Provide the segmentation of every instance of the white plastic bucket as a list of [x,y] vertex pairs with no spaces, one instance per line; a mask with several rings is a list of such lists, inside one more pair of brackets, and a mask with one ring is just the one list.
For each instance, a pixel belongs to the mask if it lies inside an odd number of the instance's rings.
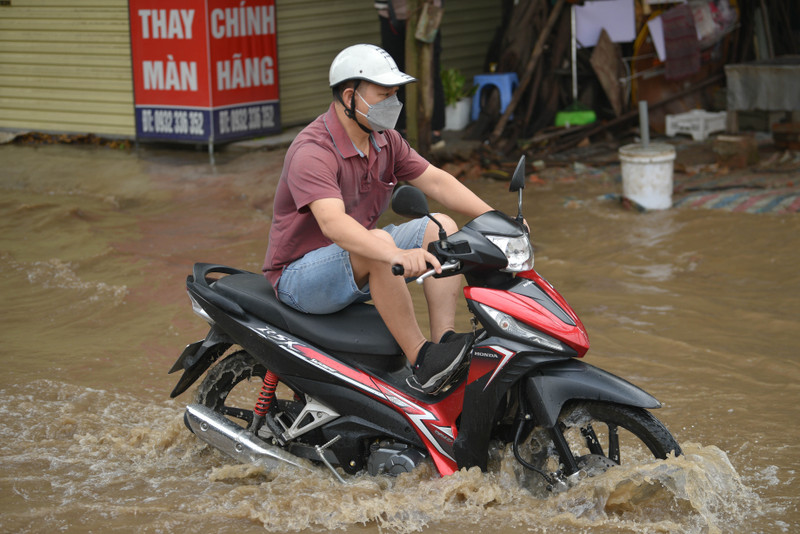
[[462,130],[469,124],[471,101],[469,98],[463,98],[455,104],[446,106],[445,109],[445,130]]
[[619,148],[619,155],[621,166],[623,197],[631,200],[645,208],[653,210],[668,209],[672,206],[673,178],[673,169],[676,153],[674,147],[668,144],[651,143],[646,146],[641,144],[630,144]]

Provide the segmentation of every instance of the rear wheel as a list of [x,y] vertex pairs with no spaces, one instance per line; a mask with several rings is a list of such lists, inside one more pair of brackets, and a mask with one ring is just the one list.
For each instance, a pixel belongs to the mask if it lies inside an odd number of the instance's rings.
[[590,476],[601,473],[612,467],[624,463],[645,463],[653,458],[664,459],[671,453],[679,456],[682,452],[679,445],[664,425],[645,409],[598,401],[577,401],[564,406],[558,420],[557,429],[550,430],[539,427],[535,428],[525,443],[515,443],[517,459],[526,466],[550,477],[549,483],[556,484],[558,478],[551,475],[559,472],[567,476],[580,472]]
[[198,389],[195,401],[204,405],[219,413],[244,422],[246,426],[253,422],[253,410],[266,370],[263,366],[258,365],[252,357],[245,351],[238,351],[228,356],[210,370]]
[[[229,355],[210,370],[197,390],[196,401],[229,418],[244,427],[248,427],[253,421],[253,410],[258,399],[267,369],[243,349]],[[295,401],[293,392],[284,386],[279,386],[275,393],[274,403],[278,411],[283,412],[290,421],[299,412],[302,403]]]
[[243,349],[227,356],[209,371],[197,391],[196,402],[228,418],[241,427],[251,429],[254,419],[254,409],[259,405],[259,411],[266,406],[265,399],[271,395],[261,396],[263,384],[266,392],[276,386],[273,399],[269,404],[265,417],[260,418],[254,426],[258,427],[257,437],[273,444],[278,443],[281,448],[295,456],[318,462],[340,466],[348,473],[356,473],[365,466],[365,445],[358,436],[347,439],[333,438],[325,435],[323,425],[339,416],[334,411],[282,383],[273,383],[270,379],[264,380],[268,370]]

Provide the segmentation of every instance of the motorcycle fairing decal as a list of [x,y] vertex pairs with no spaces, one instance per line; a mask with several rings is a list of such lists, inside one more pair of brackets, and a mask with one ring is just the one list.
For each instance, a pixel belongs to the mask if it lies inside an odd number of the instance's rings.
[[569,315],[576,324],[580,324],[580,320],[577,315],[561,294],[547,280],[534,270],[518,273],[518,277],[534,281],[551,298]]
[[516,351],[496,345],[481,345],[474,348],[467,381],[468,385],[490,374],[491,376],[485,385],[487,388],[497,374],[504,368]]
[[430,422],[434,423],[439,421],[435,414],[428,410],[418,405],[411,403],[387,390],[385,398],[401,409],[406,416],[420,432],[427,442],[431,443],[439,453],[453,461],[452,450],[446,451],[440,442],[431,432],[426,423]]
[[[457,466],[453,457],[452,446],[454,440],[455,428],[434,406],[428,409],[418,404],[394,388],[315,350],[295,339],[264,326],[254,327],[254,330],[289,354],[367,393],[388,405],[398,408],[418,430],[440,472],[445,475],[455,472]],[[434,434],[428,424],[439,431]],[[460,399],[461,395],[454,394]]]
[[[337,370],[318,359],[327,357],[302,345],[300,349],[311,364],[361,389],[376,398],[401,410],[418,431],[423,440],[427,444],[432,456],[440,471],[448,471],[455,463],[452,450],[454,428],[450,425],[448,433],[432,433],[430,427],[436,428],[447,421],[433,408],[429,409],[415,402],[390,386],[342,364],[335,362]],[[430,446],[439,454],[448,460],[444,462],[434,454]]]
[[585,343],[586,349],[582,354],[579,350],[579,356],[583,356],[589,347],[589,342],[588,335],[582,322],[578,316],[566,300],[554,287],[550,282],[534,270],[518,273],[518,277],[534,281],[547,295],[557,303],[560,308],[568,314],[575,324],[582,337],[582,341]]
[[564,343],[577,352],[578,356],[582,356],[588,351],[589,343],[588,338],[582,324],[578,319],[575,326],[569,325],[563,322],[549,310],[530,297],[504,290],[480,287],[466,287],[464,291],[467,299],[480,303],[507,314],[519,320]]
[[294,338],[289,337],[267,327],[257,327],[253,329],[286,352],[327,373],[335,376],[376,396],[383,396],[375,387],[371,380],[363,382],[358,379],[366,376],[358,372],[354,378],[347,373],[350,368],[313,350]]
[[[376,385],[384,392],[384,398],[402,410],[415,426],[436,449],[440,453],[449,459],[454,461],[452,454],[452,444],[454,440],[455,428],[447,423],[447,417],[440,413],[437,406],[431,406],[427,408],[415,403],[407,397],[387,384],[377,381]],[[438,430],[438,434],[442,439],[431,433],[431,429]],[[446,448],[442,445],[443,440]]]
[[501,356],[501,360],[495,369],[493,373],[485,385],[482,391],[485,391],[492,382],[497,375],[505,366],[512,357],[516,355],[516,352],[509,350],[499,346],[491,346],[486,348],[488,348],[496,352]]
[[445,427],[436,425],[432,425],[435,430],[439,432],[444,433],[450,441],[454,441],[455,437],[454,435],[454,431],[452,427]]

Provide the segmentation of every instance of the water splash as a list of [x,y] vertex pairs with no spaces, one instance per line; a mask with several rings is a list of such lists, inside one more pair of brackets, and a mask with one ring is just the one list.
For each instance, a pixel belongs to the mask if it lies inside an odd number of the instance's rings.
[[28,263],[15,261],[8,253],[0,253],[0,272],[6,267],[24,275],[30,284],[45,289],[60,289],[77,292],[81,300],[90,303],[104,302],[110,303],[114,306],[122,304],[129,292],[127,285],[117,285],[99,281],[88,281],[81,278],[76,272],[78,268],[74,263],[56,258]]
[[519,484],[523,474],[510,451],[498,450],[496,468],[486,474],[475,468],[441,478],[427,462],[411,473],[393,477],[351,476],[344,487],[322,468],[309,473],[283,467],[269,471],[257,466],[236,464],[200,442],[182,424],[183,406],[176,402],[149,402],[106,391],[41,380],[16,389],[0,391],[6,401],[0,408],[0,436],[4,473],[0,482],[6,504],[21,505],[0,521],[4,530],[28,525],[32,528],[83,526],[103,529],[103,516],[117,517],[123,525],[145,525],[154,531],[200,523],[221,532],[233,532],[254,524],[270,532],[365,528],[404,534],[432,528],[459,531],[469,525],[502,525],[504,532],[569,532],[598,529],[607,532],[717,533],[734,531],[761,513],[761,501],[736,472],[725,453],[716,447],[688,443],[682,457],[614,468],[598,476],[586,478],[564,493],[555,495]]

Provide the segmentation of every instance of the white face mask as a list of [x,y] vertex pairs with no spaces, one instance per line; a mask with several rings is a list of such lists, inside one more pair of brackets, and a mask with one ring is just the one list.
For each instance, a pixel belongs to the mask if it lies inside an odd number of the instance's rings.
[[366,118],[369,125],[373,130],[380,132],[394,128],[396,124],[403,106],[395,94],[373,105],[368,104],[364,98],[356,91],[359,97],[368,107],[368,112],[365,114],[358,110],[355,111]]

